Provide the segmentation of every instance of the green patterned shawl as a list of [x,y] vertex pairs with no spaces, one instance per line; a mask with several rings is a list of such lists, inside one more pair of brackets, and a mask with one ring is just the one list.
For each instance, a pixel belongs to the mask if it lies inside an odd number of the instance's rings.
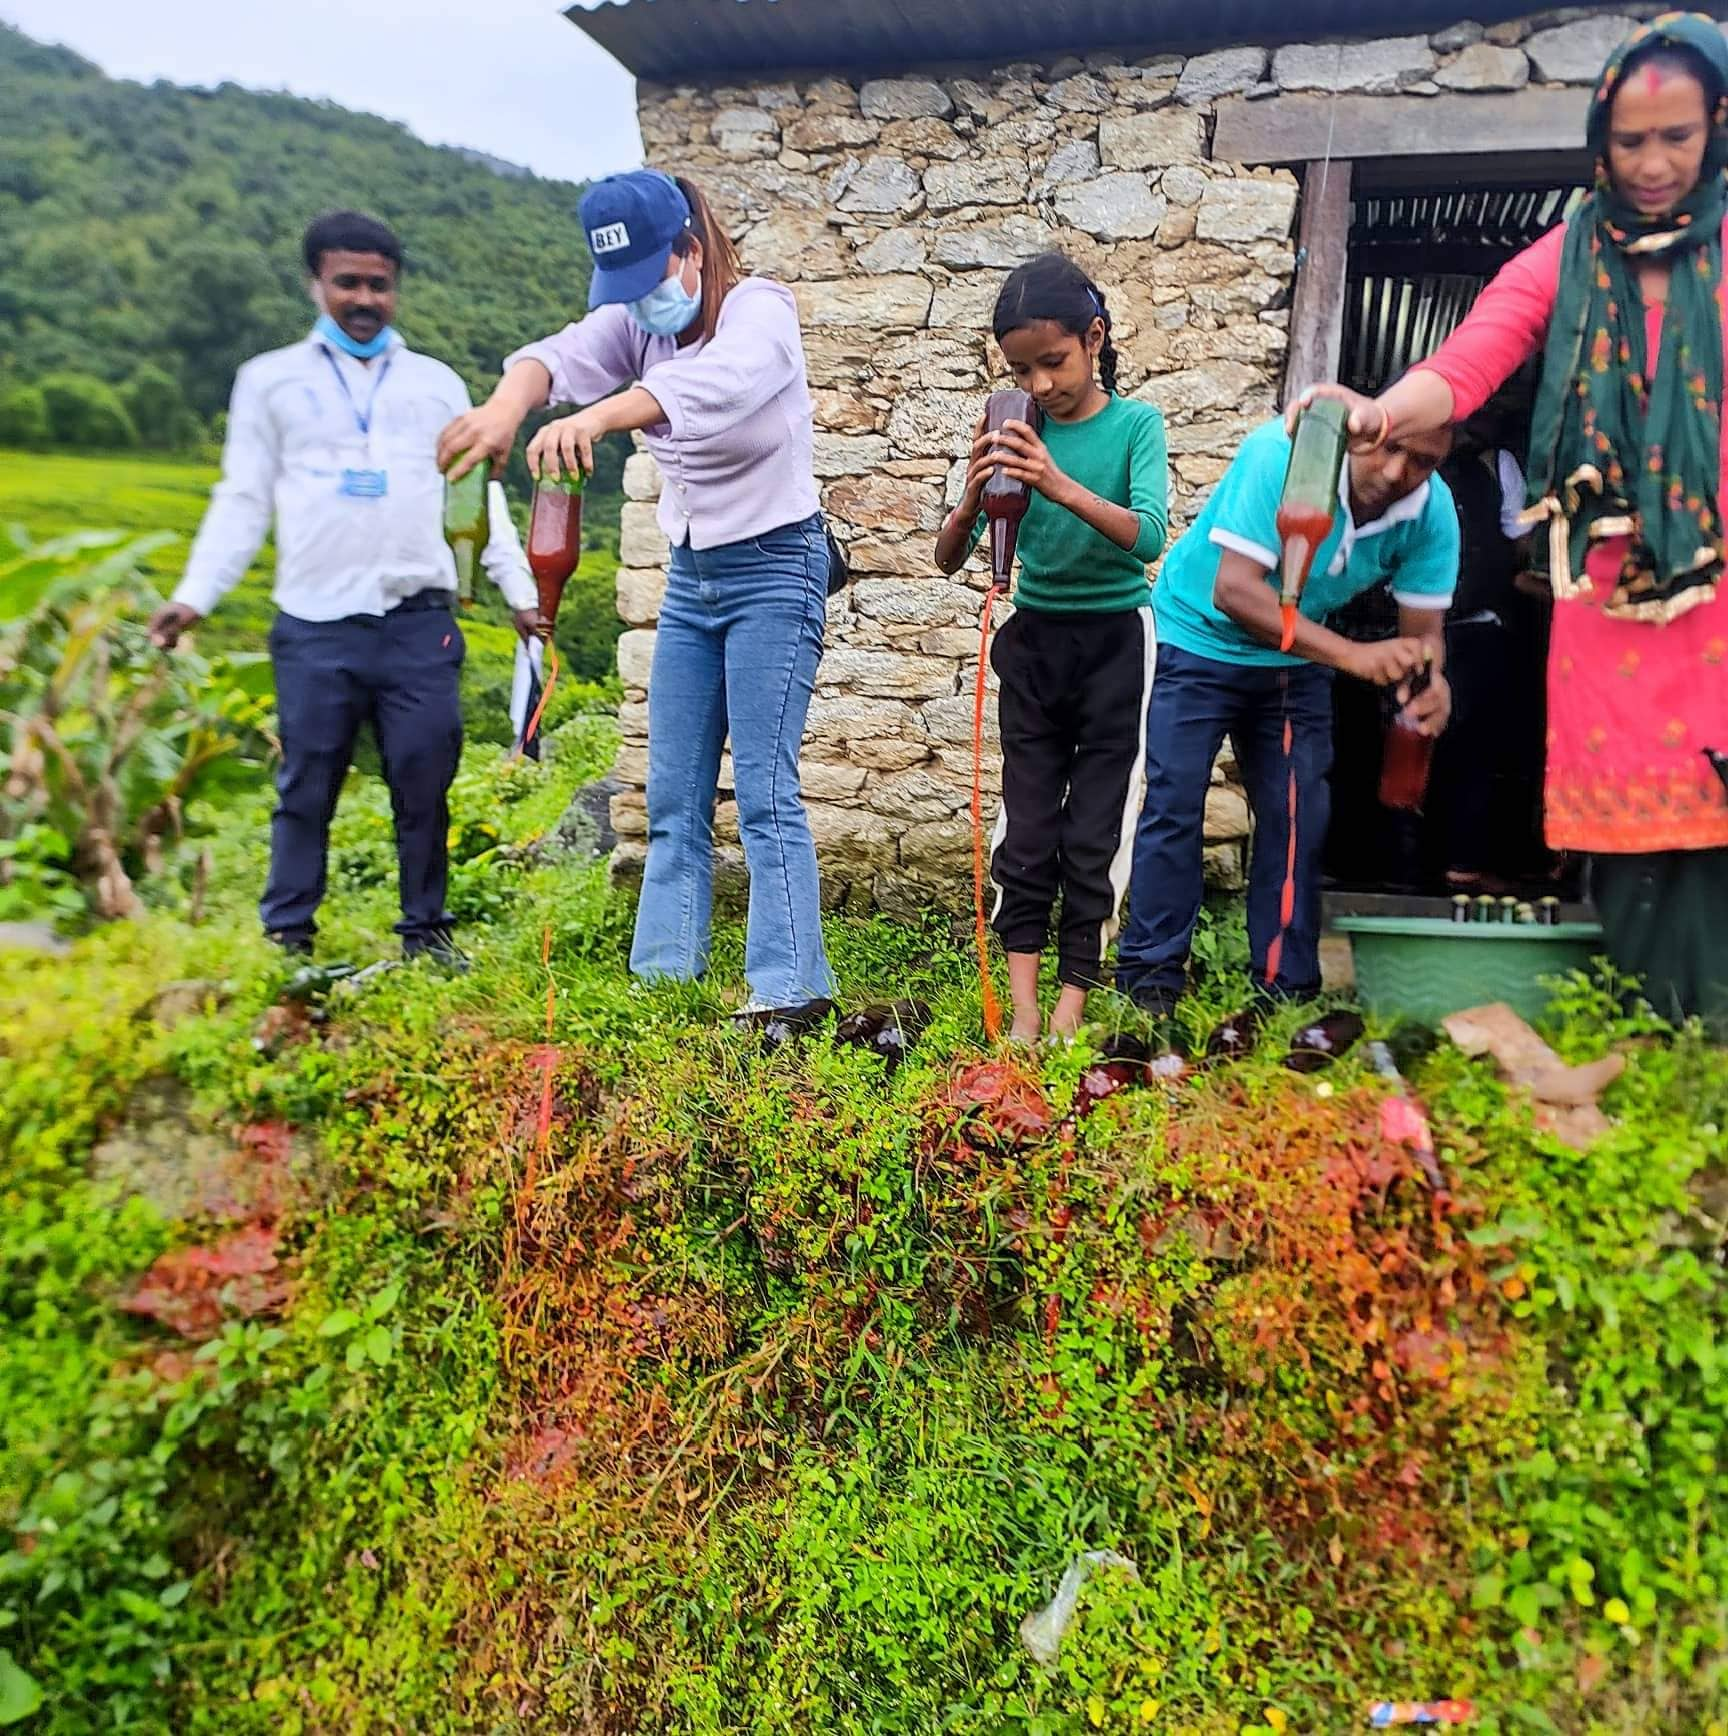
[[[1728,126],[1718,106],[1699,182],[1671,214],[1645,216],[1616,192],[1607,173],[1609,115],[1626,71],[1659,42],[1694,49],[1717,72],[1719,90],[1728,91],[1728,46],[1714,20],[1698,14],[1671,13],[1640,27],[1609,57],[1589,115],[1589,141],[1596,155],[1596,186],[1567,224],[1557,297],[1534,414],[1530,470],[1532,517],[1549,520],[1545,562],[1554,594],[1564,600],[1590,591],[1584,558],[1592,540],[1627,535],[1628,553],[1605,610],[1623,618],[1664,622],[1713,597],[1723,558],[1718,500],[1723,376],[1722,322],[1717,296],[1722,273],[1721,229],[1728,204]],[[1671,260],[1671,278],[1654,378],[1648,370],[1638,263],[1653,255]]]

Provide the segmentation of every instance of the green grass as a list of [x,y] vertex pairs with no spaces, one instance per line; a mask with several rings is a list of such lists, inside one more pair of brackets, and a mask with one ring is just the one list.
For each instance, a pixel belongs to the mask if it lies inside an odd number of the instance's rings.
[[[218,836],[207,922],[186,926],[183,885],[153,884],[154,913],[7,972],[0,1000],[0,1528],[0,1644],[46,1691],[40,1730],[867,1732],[1012,1736],[1346,1729],[1375,1695],[1473,1694],[1484,1732],[1705,1730],[1722,1712],[1727,1286],[1693,1188],[1718,1172],[1728,1061],[1693,1040],[1652,1044],[1599,987],[1566,987],[1556,1040],[1583,1056],[1616,1032],[1635,1045],[1611,1141],[1585,1159],[1539,1134],[1483,1066],[1442,1051],[1417,1070],[1463,1214],[1438,1240],[1420,1191],[1387,1170],[1341,1219],[1325,1205],[1378,1097],[1359,1057],[1317,1082],[1278,1065],[1288,1015],[1252,1060],[1176,1096],[1134,1092],[1069,1134],[998,1140],[948,1107],[954,1073],[980,1053],[972,961],[944,925],[833,920],[826,930],[846,1003],[907,991],[931,1001],[936,1022],[898,1078],[821,1039],[773,1057],[718,1019],[741,979],[742,934],[723,923],[708,983],[645,989],[626,975],[630,906],[548,842],[567,798],[608,756],[604,725],[574,721],[545,765],[508,767],[476,745],[453,792],[454,888],[473,974],[396,971],[280,1046],[255,1048],[286,974],[254,932],[266,802],[234,808]],[[95,1177],[90,1151],[171,1084],[186,1096],[156,1131],[296,1129],[312,1189],[282,1224],[293,1295],[284,1313],[230,1324],[191,1362],[162,1329],[117,1312],[114,1300],[164,1248],[214,1239],[209,1223],[174,1223]],[[323,956],[361,962],[392,952],[393,874],[383,791],[364,780],[339,813]],[[1032,1667],[1015,1633],[1079,1550],[1127,1553],[1141,1577],[1094,1584],[1055,1671]],[[1390,1406],[1368,1364],[1414,1330],[1463,1332],[1475,1348],[1438,1384],[1403,1376]],[[1146,1227],[1215,1210],[1240,1227],[1246,1251],[1217,1265]],[[536,1148],[549,938],[558,1053],[552,1139]],[[1240,949],[1224,936],[1192,1029],[1240,990]],[[1088,1062],[1082,1049],[1040,1069],[1059,1112]],[[1398,1312],[1408,1284],[1451,1303],[1420,1328]],[[156,996],[191,978],[204,1004],[160,1023]],[[546,1482],[519,1469],[550,1451],[571,1468]],[[1393,1238],[1361,1265],[1353,1242],[1379,1224]]]
[[[0,1725],[41,1732],[450,1732],[838,1736],[1252,1736],[1358,1728],[1370,1699],[1472,1696],[1483,1734],[1721,1731],[1728,1703],[1728,1278],[1723,1267],[1728,1055],[1624,1010],[1624,984],[1578,978],[1558,985],[1549,1034],[1570,1061],[1623,1049],[1609,1135],[1583,1154],[1542,1133],[1485,1064],[1399,1033],[1455,1197],[1443,1208],[1380,1117],[1383,1090],[1359,1051],[1319,1078],[1283,1068],[1291,1009],[1243,1063],[1076,1111],[1093,1053],[987,1057],[973,958],[945,921],[830,920],[825,932],[845,1005],[910,993],[930,1003],[933,1023],[898,1075],[822,1033],[776,1053],[722,1018],[742,992],[743,932],[722,922],[702,983],[647,986],[629,978],[630,901],[558,844],[559,817],[614,751],[608,718],[571,716],[530,764],[471,737],[452,794],[452,899],[472,973],[402,968],[304,1005],[255,926],[270,803],[262,789],[186,815],[189,844],[142,884],[147,916],[85,935],[67,955],[0,958]],[[320,956],[359,964],[394,955],[394,861],[386,792],[356,773],[336,815]],[[226,1318],[200,1346],[120,1306],[161,1256],[221,1247],[223,1210],[278,1236],[275,1304],[248,1317],[244,1275],[220,1290]],[[1090,1582],[1055,1666],[1034,1665],[1017,1630],[1083,1550],[1117,1550],[1138,1568]],[[1246,989],[1240,925],[1208,925],[1182,1026],[1196,1037]],[[176,494],[179,467],[95,461],[66,490]],[[284,1152],[298,1187],[226,1209],[211,1153],[254,1179]],[[207,1203],[179,1217],[146,1188],[140,1146],[178,1178],[208,1171]],[[210,849],[202,921],[192,924],[192,854]]]
[[[169,531],[182,540],[157,556],[153,572],[165,596],[177,581],[220,470],[214,463],[172,457],[75,455],[45,452],[0,451],[0,528],[19,525],[37,542],[78,530],[119,530],[135,533]],[[205,635],[214,651],[260,650],[273,609],[270,598],[274,548],[267,543],[239,586],[226,599]]]
[[[165,598],[179,579],[220,468],[209,461],[127,455],[92,456],[0,450],[0,530],[19,525],[35,541],[79,530],[119,530],[133,533],[170,532],[178,539],[154,556],[148,571]],[[608,708],[617,693],[611,649],[622,629],[612,603],[617,559],[615,501],[598,500],[597,527],[560,612],[558,642],[569,675],[549,707],[547,725],[554,727],[578,711]],[[469,651],[462,684],[469,735],[501,743],[509,738],[508,703],[515,642],[507,608],[494,586],[483,580],[461,622]],[[273,543],[268,540],[243,579],[199,630],[200,644],[211,654],[264,650],[272,616]],[[361,763],[375,772],[375,755],[363,746]]]

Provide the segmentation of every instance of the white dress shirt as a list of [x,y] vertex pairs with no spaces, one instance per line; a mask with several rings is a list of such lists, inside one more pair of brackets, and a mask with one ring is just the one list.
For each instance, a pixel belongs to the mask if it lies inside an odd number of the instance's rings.
[[[282,612],[310,622],[384,613],[424,589],[455,591],[454,556],[443,538],[443,481],[434,459],[438,436],[451,419],[472,407],[466,386],[448,365],[409,350],[398,338],[368,365],[314,337],[249,360],[238,372],[231,400],[221,479],[215,489],[173,600],[206,616],[243,575],[275,520],[277,552],[274,598]],[[493,483],[490,502],[491,538],[482,558],[487,572],[514,610],[535,606],[536,591],[501,488]]]

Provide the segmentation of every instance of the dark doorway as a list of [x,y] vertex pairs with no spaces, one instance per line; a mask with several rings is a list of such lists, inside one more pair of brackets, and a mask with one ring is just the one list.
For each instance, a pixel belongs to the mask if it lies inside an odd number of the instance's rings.
[[[1447,624],[1447,660],[1454,693],[1454,723],[1436,749],[1423,815],[1403,815],[1378,803],[1382,742],[1391,701],[1356,681],[1336,683],[1333,815],[1327,854],[1328,881],[1341,893],[1390,892],[1446,899],[1462,893],[1536,897],[1570,890],[1541,840],[1541,804],[1547,604],[1518,585],[1523,553],[1501,522],[1519,491],[1518,478],[1498,458],[1507,451],[1522,469],[1527,450],[1533,373],[1527,370],[1462,431],[1445,474],[1459,508],[1463,543],[1459,590]],[[1524,185],[1360,185],[1352,207],[1340,368],[1344,382],[1364,392],[1377,392],[1444,341],[1503,263],[1563,220],[1582,195],[1582,187],[1553,175]],[[1397,606],[1385,588],[1359,598],[1331,624],[1354,639],[1371,640],[1396,634]]]

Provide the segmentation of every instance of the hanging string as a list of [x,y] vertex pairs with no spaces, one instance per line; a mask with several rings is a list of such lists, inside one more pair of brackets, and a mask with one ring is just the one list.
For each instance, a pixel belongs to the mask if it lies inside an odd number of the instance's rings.
[[520,761],[529,745],[535,738],[559,674],[560,662],[555,644],[549,637],[545,642],[548,665],[547,677],[542,687],[538,702],[524,729],[523,734],[510,757],[510,764]]
[[[1267,949],[1263,979],[1268,988],[1275,986],[1282,967],[1286,939],[1294,919],[1298,857],[1298,784],[1293,751],[1293,725],[1289,708],[1289,670],[1283,670],[1280,679],[1280,706],[1282,717],[1282,743],[1286,772],[1286,857],[1280,895],[1279,926]],[[1328,110],[1328,132],[1321,164],[1321,177],[1314,201],[1322,212],[1333,152],[1339,84],[1343,65],[1343,43],[1338,44],[1334,83]],[[1295,608],[1287,605],[1283,621],[1281,649],[1288,653],[1294,641]],[[1305,264],[1305,249],[1297,263]]]

